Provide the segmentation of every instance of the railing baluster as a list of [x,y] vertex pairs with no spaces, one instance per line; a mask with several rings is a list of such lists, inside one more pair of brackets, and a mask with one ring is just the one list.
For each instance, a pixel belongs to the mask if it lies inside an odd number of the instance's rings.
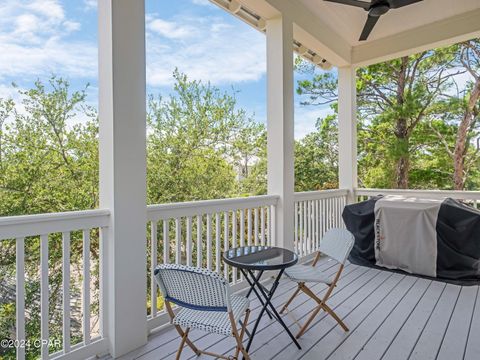
[[252,210],[250,207],[247,211],[247,245],[250,246],[252,245],[252,239],[251,241],[252,231]]
[[90,344],[90,230],[83,230],[83,259],[84,263],[83,268],[83,284],[82,299],[83,327],[83,336],[85,345]]
[[157,235],[157,221],[151,221],[151,280],[151,315],[152,317],[156,316],[157,312],[157,286],[154,273],[155,269],[157,265],[157,254],[158,250]]
[[270,206],[271,212],[271,216],[270,220],[271,226],[271,246],[275,246],[277,245],[276,232],[276,207],[273,205]]
[[306,255],[306,247],[308,232],[308,227],[307,223],[308,219],[307,206],[308,201],[304,201],[303,204],[303,235],[301,253],[300,251],[301,255],[302,256]]
[[99,242],[100,240],[99,249],[99,297],[99,301],[100,335],[105,339],[108,335],[108,329],[106,325],[108,322],[107,315],[108,317],[108,311],[106,311],[108,304],[108,298],[106,295],[106,286],[108,279],[108,268],[105,263],[105,258],[108,251],[108,228],[104,227],[99,229]]
[[48,278],[49,274],[48,263],[48,235],[40,235],[40,254],[41,252],[40,261],[40,275],[41,283],[40,287],[41,299],[41,338],[42,342],[41,349],[41,356],[42,360],[45,360],[49,358],[48,340],[49,336],[48,320],[49,310],[49,291],[48,287],[49,283]]
[[211,223],[211,214],[207,214],[206,217],[206,231],[207,251],[207,267],[208,269],[212,269],[212,237],[211,230],[212,232]]
[[301,255],[299,256],[302,256],[302,252],[303,234],[304,229],[303,228],[303,223],[304,223],[303,219],[304,215],[303,210],[303,202],[301,202],[298,204],[299,208],[299,225],[298,240],[298,244],[297,253]]
[[340,213],[341,215],[340,208],[340,198],[338,197],[334,199],[337,204],[337,228],[340,227]]
[[[16,340],[21,344],[23,344],[25,340],[25,262],[24,264],[25,256],[25,241],[23,237],[16,239]],[[25,346],[19,346],[16,350],[16,360],[25,360]]]
[[259,225],[259,221],[258,216],[259,218],[258,209],[259,208],[255,208],[254,211],[254,244],[256,247],[259,243],[258,229]]
[[245,211],[246,210],[242,209],[240,211],[240,245],[241,247],[245,246]]
[[316,200],[315,204],[316,212],[316,217],[315,221],[316,225],[316,251],[320,250],[319,249],[320,241],[320,230],[321,232],[320,221],[321,216],[320,209],[320,200]]
[[197,215],[197,267],[202,267],[202,253],[203,249],[202,244],[202,217],[201,215]]
[[[236,248],[237,246],[237,223],[236,225],[237,219],[237,211],[233,209],[232,214],[232,238],[231,245],[232,243],[232,248]],[[233,283],[237,283],[237,269],[233,267],[232,268],[232,279]]]
[[298,254],[299,248],[299,224],[299,204],[300,203],[296,202],[294,204],[294,249]]
[[270,207],[271,217],[270,223],[271,221],[270,227],[272,232],[271,236],[272,234],[271,246],[276,246],[277,244],[277,234],[276,230],[277,222],[277,208],[275,205],[271,205]]
[[193,217],[189,216],[186,219],[186,264],[189,266],[193,265],[192,264],[192,218]]
[[327,229],[327,215],[328,217],[327,208],[327,203],[326,199],[322,199],[322,238],[325,233],[326,233]]
[[164,221],[163,219],[163,253],[164,251],[163,258],[163,263],[166,264],[170,263],[170,249],[169,228],[169,220],[165,219]]
[[334,227],[338,227],[338,199],[336,196],[334,199],[333,197],[334,207]]
[[272,246],[271,239],[271,208],[269,207],[267,207],[267,215],[266,224],[267,230],[266,234],[267,240],[267,244],[268,246]]
[[71,342],[70,335],[70,266],[70,241],[71,239],[70,232],[63,232],[62,235],[62,295],[63,317],[63,347],[64,353],[70,352]]
[[263,246],[267,245],[265,243],[265,211],[264,207],[261,207],[260,212],[260,224],[261,228],[260,231],[261,241],[261,245]]
[[311,253],[311,247],[313,239],[312,238],[312,232],[313,234],[312,227],[312,211],[311,207],[312,203],[311,201],[307,201],[307,224],[308,228],[307,235],[306,253],[307,255]]
[[315,200],[312,200],[311,203],[311,224],[312,229],[311,240],[311,247],[310,251],[312,252],[315,250],[316,246],[316,232],[315,221],[316,217],[315,210]]
[[[225,213],[224,211],[224,251],[228,251],[229,247],[229,214],[227,210]],[[229,269],[228,265],[224,263],[224,275],[228,282],[229,280]]]
[[[240,233],[240,245],[241,247],[245,246],[245,209],[240,209]],[[240,281],[244,281],[243,275],[241,273],[240,276]]]
[[328,212],[328,219],[327,217],[328,223],[328,229],[329,231],[332,227],[332,200],[330,197],[327,202]]
[[216,272],[220,274],[221,268],[221,220],[220,213],[217,212],[215,215],[216,220],[215,221],[215,237],[216,263]]
[[175,221],[175,263],[177,264],[181,264],[181,218],[176,218]]

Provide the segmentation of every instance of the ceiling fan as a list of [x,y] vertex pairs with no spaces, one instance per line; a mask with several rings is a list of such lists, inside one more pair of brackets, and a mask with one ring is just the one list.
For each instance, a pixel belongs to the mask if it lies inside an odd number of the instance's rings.
[[380,17],[392,9],[396,9],[422,1],[423,0],[373,0],[369,2],[357,0],[323,0],[325,1],[358,7],[362,8],[366,11],[368,11],[368,17],[360,36],[359,41],[363,41],[367,39],[370,33]]

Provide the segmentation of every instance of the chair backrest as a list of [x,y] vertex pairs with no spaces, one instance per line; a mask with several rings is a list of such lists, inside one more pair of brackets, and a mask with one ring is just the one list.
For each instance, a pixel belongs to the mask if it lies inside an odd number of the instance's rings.
[[190,309],[206,311],[230,311],[230,290],[228,282],[221,276],[215,272],[207,269],[182,265],[172,264],[163,264],[156,268],[154,273],[162,294],[165,300]]
[[320,242],[320,251],[324,254],[336,260],[340,263],[344,264],[349,255],[349,254],[353,247],[354,243],[354,237],[352,233],[345,229],[339,228],[333,228],[326,232]]

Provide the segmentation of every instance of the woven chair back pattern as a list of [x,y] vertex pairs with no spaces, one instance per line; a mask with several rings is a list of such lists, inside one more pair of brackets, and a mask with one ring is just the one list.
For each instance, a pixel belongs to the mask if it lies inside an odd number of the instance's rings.
[[345,229],[339,228],[335,228],[326,232],[320,243],[320,251],[324,254],[334,259],[343,264],[344,264],[349,255],[349,254],[353,247],[354,243],[354,237],[352,233]]
[[165,300],[190,309],[205,311],[230,311],[230,291],[228,282],[217,273],[207,269],[175,264],[165,264],[158,266],[155,270],[155,276],[161,292]]

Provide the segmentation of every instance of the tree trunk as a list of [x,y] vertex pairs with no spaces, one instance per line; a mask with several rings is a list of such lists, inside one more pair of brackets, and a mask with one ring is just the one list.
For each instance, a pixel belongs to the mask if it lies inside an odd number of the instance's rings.
[[[396,164],[395,169],[395,186],[399,189],[408,189],[408,178],[410,165],[409,156],[409,137],[408,120],[405,118],[397,118],[395,129],[395,134],[397,141],[397,145],[395,151]],[[397,104],[400,108],[403,107],[405,100],[405,90],[407,79],[407,68],[409,61],[408,57],[401,57],[401,65],[398,73],[397,92]]]
[[469,144],[468,141],[468,134],[475,119],[475,106],[480,97],[480,79],[477,79],[473,88],[462,120],[459,126],[456,138],[454,153],[454,190],[463,190],[465,185],[466,176],[465,171],[465,160],[467,153]]
[[395,172],[395,187],[399,189],[408,189],[410,163],[409,154],[409,136],[407,126],[407,120],[402,118],[397,120],[395,134],[397,141],[395,152],[396,157]]

